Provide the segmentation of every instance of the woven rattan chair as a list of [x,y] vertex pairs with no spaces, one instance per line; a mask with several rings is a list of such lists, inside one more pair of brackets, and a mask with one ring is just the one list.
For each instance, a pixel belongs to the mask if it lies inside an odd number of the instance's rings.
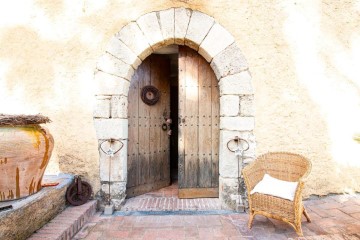
[[[304,185],[304,179],[309,173],[311,169],[311,162],[301,155],[283,152],[272,152],[259,156],[255,161],[244,168],[243,173],[248,194],[249,208],[249,218],[248,227],[251,228],[253,222],[254,216],[258,214],[285,222],[291,225],[299,236],[303,236],[301,225],[301,220],[302,214],[304,214],[308,222],[311,222],[310,218],[306,211],[302,202],[302,192]],[[266,173],[273,177],[286,181],[299,182],[295,195],[294,201],[259,193],[249,194],[255,185],[261,181],[265,173]]]

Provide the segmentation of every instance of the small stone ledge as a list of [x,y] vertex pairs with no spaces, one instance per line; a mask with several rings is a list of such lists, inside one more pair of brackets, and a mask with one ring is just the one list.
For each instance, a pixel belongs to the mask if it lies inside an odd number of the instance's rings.
[[0,239],[5,239],[9,240],[16,239],[25,239],[52,219],[66,207],[65,195],[67,187],[70,185],[73,180],[73,176],[68,174],[60,174],[57,176],[44,176],[43,182],[59,182],[59,185],[52,187],[45,187],[40,191],[28,197],[12,201],[0,202],[0,206],[12,205],[14,209],[0,212]]

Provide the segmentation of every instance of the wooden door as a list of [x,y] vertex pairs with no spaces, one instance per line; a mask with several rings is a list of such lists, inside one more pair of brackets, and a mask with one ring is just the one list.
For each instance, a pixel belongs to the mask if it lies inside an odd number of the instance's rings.
[[[170,65],[169,61],[165,56],[157,55],[150,55],[136,70],[131,82],[128,98],[128,118],[129,122],[128,127],[129,131],[128,150],[128,167],[127,192],[127,197],[131,197],[143,194],[150,191],[162,188],[170,184],[169,139],[168,133],[161,128],[165,121],[165,117],[170,117],[170,96],[169,71]],[[159,101],[153,105],[147,105],[141,99],[141,92],[143,87],[149,85],[156,87],[161,92]]]
[[219,156],[218,152],[219,142],[219,97],[218,82],[209,64],[196,52],[190,48],[181,46],[179,49],[179,198],[186,198],[209,197],[218,197],[219,193],[218,187],[219,169]]

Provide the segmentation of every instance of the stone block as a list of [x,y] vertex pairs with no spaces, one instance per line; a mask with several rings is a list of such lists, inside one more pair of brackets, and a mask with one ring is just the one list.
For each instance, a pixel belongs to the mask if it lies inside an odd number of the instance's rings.
[[94,105],[94,111],[93,116],[96,118],[109,118],[110,116],[110,96],[97,96]]
[[175,27],[174,26],[174,18],[175,12],[174,8],[172,8],[170,9],[161,11],[157,13],[158,15],[160,26],[165,45],[173,44],[175,43],[174,38]]
[[240,97],[240,116],[253,116],[255,115],[254,104],[254,96],[252,95],[248,95]]
[[224,28],[219,24],[215,23],[212,27],[209,32],[205,38],[202,42],[199,48],[199,53],[209,62],[218,54],[232,44],[235,40],[233,36]]
[[160,47],[164,44],[163,42],[163,38],[156,12],[151,12],[140,17],[137,21],[137,23],[144,34],[149,44],[153,49],[154,50]]
[[98,95],[114,95],[114,94],[127,96],[128,94],[130,84],[129,80],[105,73],[101,71],[97,71],[94,76],[96,88],[95,86],[95,94]]
[[127,117],[128,104],[128,100],[126,96],[112,96],[111,99],[111,117],[114,118],[121,118],[126,119]]
[[[100,155],[99,165],[100,167],[100,181],[109,181],[109,169],[110,171],[110,181],[127,181],[127,140],[120,140],[124,144],[120,151],[111,157],[106,154],[100,149],[99,153]],[[111,144],[107,141],[101,145],[104,151],[110,150],[110,146],[113,150],[117,150],[121,143],[115,142]],[[103,141],[104,140],[99,140],[99,146]]]
[[131,22],[125,26],[117,33],[115,37],[119,38],[122,42],[132,50],[136,56],[137,56],[142,60],[143,60],[153,52],[153,51],[150,46],[143,33],[136,22]]
[[220,97],[220,116],[238,116],[239,114],[240,101],[240,97],[236,95],[224,95]]
[[108,53],[105,53],[100,59],[97,65],[97,69],[106,73],[114,75],[119,77],[124,78],[130,81],[133,74],[134,74],[134,70],[131,65],[127,64]]
[[191,15],[191,11],[190,9],[182,8],[175,8],[175,24],[174,22],[175,30],[174,36],[175,38],[175,44],[184,45],[184,39],[186,35],[187,29]]
[[128,137],[128,120],[126,119],[122,119],[119,118],[115,119],[94,119],[95,130],[96,130],[98,140],[99,139],[112,139],[110,138],[119,139],[127,139]]
[[238,158],[235,154],[235,153],[230,151],[227,147],[227,143],[235,137],[240,135],[239,132],[233,131],[220,131],[220,136],[219,157],[219,172],[220,176],[233,178],[237,178],[238,176]]
[[255,126],[255,122],[254,117],[220,117],[220,129],[229,130],[245,131],[249,131],[253,130]]
[[225,178],[221,176],[219,178],[219,186],[220,192],[219,196],[222,207],[222,208],[235,210],[237,205],[236,201],[238,194],[238,182],[237,178]]
[[189,46],[197,51],[198,50],[201,43],[204,39],[207,34],[214,23],[214,19],[203,13],[197,11],[193,11],[192,13],[185,38],[185,45]]
[[141,64],[141,60],[121,41],[118,38],[114,37],[112,37],[106,49],[107,52],[124,62],[130,65],[135,69]]
[[248,71],[244,71],[233,75],[230,75],[220,79],[219,84],[220,91],[220,95],[234,94],[239,95],[253,95],[254,91],[251,82],[251,76],[249,72]]
[[[125,181],[115,182],[115,181],[110,183],[110,194],[111,202],[114,206],[115,210],[120,210],[123,203],[125,199],[126,193],[126,183]],[[109,198],[109,182],[102,182],[101,187],[101,193],[103,200],[102,204],[101,202],[100,208],[104,208],[108,203],[103,201]]]
[[248,64],[245,58],[240,50],[237,46],[236,43],[233,43],[214,57],[211,62],[211,66],[217,78],[217,79],[244,71],[248,69]]

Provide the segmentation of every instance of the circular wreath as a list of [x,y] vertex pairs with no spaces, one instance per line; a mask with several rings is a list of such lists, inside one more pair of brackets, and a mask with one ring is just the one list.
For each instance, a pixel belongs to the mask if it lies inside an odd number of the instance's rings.
[[160,98],[160,94],[159,90],[156,87],[149,85],[145,86],[144,86],[141,92],[141,98],[144,103],[148,105],[154,105],[158,102]]

